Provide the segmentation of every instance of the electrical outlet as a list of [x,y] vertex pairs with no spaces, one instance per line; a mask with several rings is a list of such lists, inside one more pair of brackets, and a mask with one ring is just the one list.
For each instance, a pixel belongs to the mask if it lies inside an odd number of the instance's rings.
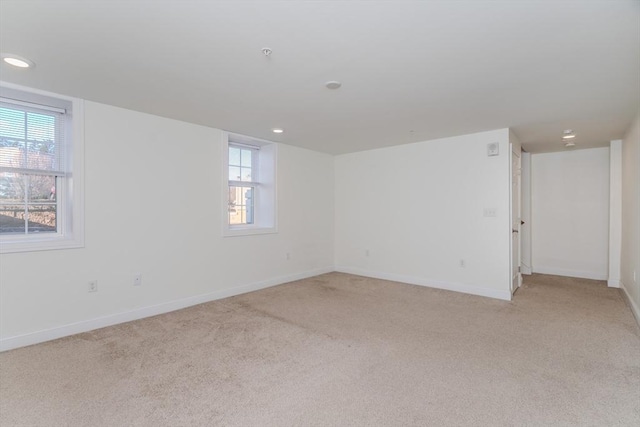
[[495,208],[484,208],[484,217],[496,217],[497,215],[497,209]]
[[369,249],[365,249],[365,256],[368,257],[370,256],[370,251]]
[[460,259],[460,266],[461,268],[465,268],[466,264],[465,265],[465,261],[464,259]]
[[88,292],[97,292],[98,290],[98,284],[97,280],[93,280],[88,282]]
[[286,254],[286,260],[290,260],[291,259],[291,255],[288,251]]
[[133,285],[136,286],[141,286],[142,282],[142,275],[143,274],[139,273],[135,275],[134,276],[133,281]]

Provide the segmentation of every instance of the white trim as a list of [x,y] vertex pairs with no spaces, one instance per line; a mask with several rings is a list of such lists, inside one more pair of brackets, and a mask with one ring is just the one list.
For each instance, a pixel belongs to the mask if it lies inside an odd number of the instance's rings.
[[570,277],[590,279],[597,280],[608,280],[607,274],[601,274],[592,272],[575,270],[562,269],[556,268],[538,267],[534,267],[533,270],[534,273],[546,274]]
[[48,341],[101,328],[166,313],[192,306],[254,291],[335,271],[332,267],[326,267],[305,272],[282,276],[229,289],[225,289],[146,307],[61,326],[31,333],[0,339],[0,352]]
[[61,170],[31,169],[26,168],[22,168],[4,167],[0,166],[0,172],[16,173],[21,174],[37,175],[41,176],[64,177],[70,174],[68,172]]
[[[37,105],[44,105],[55,108],[58,107],[66,111],[66,108],[58,102],[61,100],[67,102],[65,103],[74,102],[77,98],[56,93],[20,85],[0,80],[0,87],[14,91],[27,92],[33,95],[37,96],[51,98],[43,103],[40,99],[39,99],[33,103]],[[6,99],[11,99],[6,91],[2,97]]]
[[621,286],[621,282],[622,281],[609,278],[607,281],[607,283],[608,287],[615,288],[620,288]]
[[[278,143],[267,141],[223,131],[222,138],[222,237],[231,237],[278,233],[277,179]],[[254,192],[253,198],[254,210],[254,224],[229,225],[228,220],[229,216],[228,207],[228,186],[236,181],[228,180],[229,170],[228,160],[229,156],[229,146],[250,145],[252,149],[261,149],[260,157],[253,156],[253,178],[257,180],[250,182],[238,181],[239,185],[250,186],[260,190]]]
[[[509,213],[510,229],[514,230],[515,225],[517,232],[517,266],[514,265],[513,258],[514,252],[513,235],[513,231],[509,234],[509,266],[510,288],[512,294],[516,292],[518,288],[522,285],[521,260],[521,238],[520,234],[521,226],[521,196],[522,192],[521,187],[521,148],[510,142],[509,169]],[[513,196],[514,190],[513,179],[514,175],[513,166],[514,155],[518,160],[519,169],[516,173],[518,183],[517,194],[518,192],[517,209],[517,215],[514,219],[514,203]],[[517,267],[516,278],[517,287],[513,285],[514,278],[513,273],[516,267]]]
[[521,268],[521,272],[528,275],[532,274],[532,240],[531,233],[532,229],[531,202],[531,154],[526,152],[522,152],[521,162],[521,219],[526,223],[520,226]]
[[27,102],[5,97],[0,97],[0,101],[6,104],[10,104],[29,108],[49,111],[61,114],[65,114],[67,110],[63,108],[55,107],[39,104]]
[[237,226],[234,226],[224,230],[223,237],[251,236],[250,235],[278,234],[277,228],[273,227],[260,227],[253,225],[241,225]]
[[480,286],[476,286],[452,282],[447,282],[423,278],[380,272],[374,272],[367,270],[357,268],[342,266],[337,266],[334,271],[345,273],[380,279],[393,281],[433,288],[441,289],[480,296],[488,297],[503,300],[510,301],[512,297],[510,290],[498,290]]
[[615,140],[610,142],[610,189],[609,212],[609,282],[617,283],[616,286],[609,284],[610,287],[619,287],[621,278],[621,261],[622,239],[622,140]]
[[260,146],[259,145],[255,145],[243,143],[234,142],[230,140],[229,141],[229,146],[230,146],[249,149],[254,150],[260,150]]
[[620,282],[620,287],[622,291],[621,293],[628,304],[635,318],[637,323],[640,325],[640,309],[636,303],[633,300],[625,287],[623,282]]

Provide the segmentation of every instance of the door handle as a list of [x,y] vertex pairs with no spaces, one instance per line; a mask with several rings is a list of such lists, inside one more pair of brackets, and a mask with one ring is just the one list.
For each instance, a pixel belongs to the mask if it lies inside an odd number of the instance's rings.
[[512,233],[518,233],[519,231],[515,229],[512,229]]

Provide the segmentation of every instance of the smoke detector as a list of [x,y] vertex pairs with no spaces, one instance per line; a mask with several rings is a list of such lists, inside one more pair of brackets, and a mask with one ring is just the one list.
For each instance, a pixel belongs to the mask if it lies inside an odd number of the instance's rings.
[[263,47],[261,51],[262,52],[264,56],[269,57],[271,55],[272,51],[273,50],[267,47]]
[[340,88],[342,84],[338,81],[329,81],[325,83],[325,86],[329,89],[334,90]]

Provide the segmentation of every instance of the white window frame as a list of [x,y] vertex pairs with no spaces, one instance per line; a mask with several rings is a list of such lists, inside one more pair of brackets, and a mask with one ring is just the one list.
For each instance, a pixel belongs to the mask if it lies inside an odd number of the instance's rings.
[[[223,131],[222,170],[222,209],[222,237],[229,237],[277,233],[277,144],[272,142]],[[254,187],[253,198],[253,224],[243,224],[233,225],[229,224],[229,183]],[[229,181],[229,146],[247,147],[255,150],[252,156],[252,182]]]
[[68,174],[66,178],[58,178],[63,181],[56,184],[56,196],[58,201],[57,218],[57,231],[53,233],[21,234],[0,234],[0,253],[26,252],[75,248],[84,247],[84,105],[81,99],[74,98],[0,81],[0,97],[10,97],[4,94],[9,94],[15,99],[16,91],[20,93],[20,100],[34,104],[46,105],[46,98],[64,101],[71,104],[71,111],[66,113],[65,145],[65,162],[67,166]]

